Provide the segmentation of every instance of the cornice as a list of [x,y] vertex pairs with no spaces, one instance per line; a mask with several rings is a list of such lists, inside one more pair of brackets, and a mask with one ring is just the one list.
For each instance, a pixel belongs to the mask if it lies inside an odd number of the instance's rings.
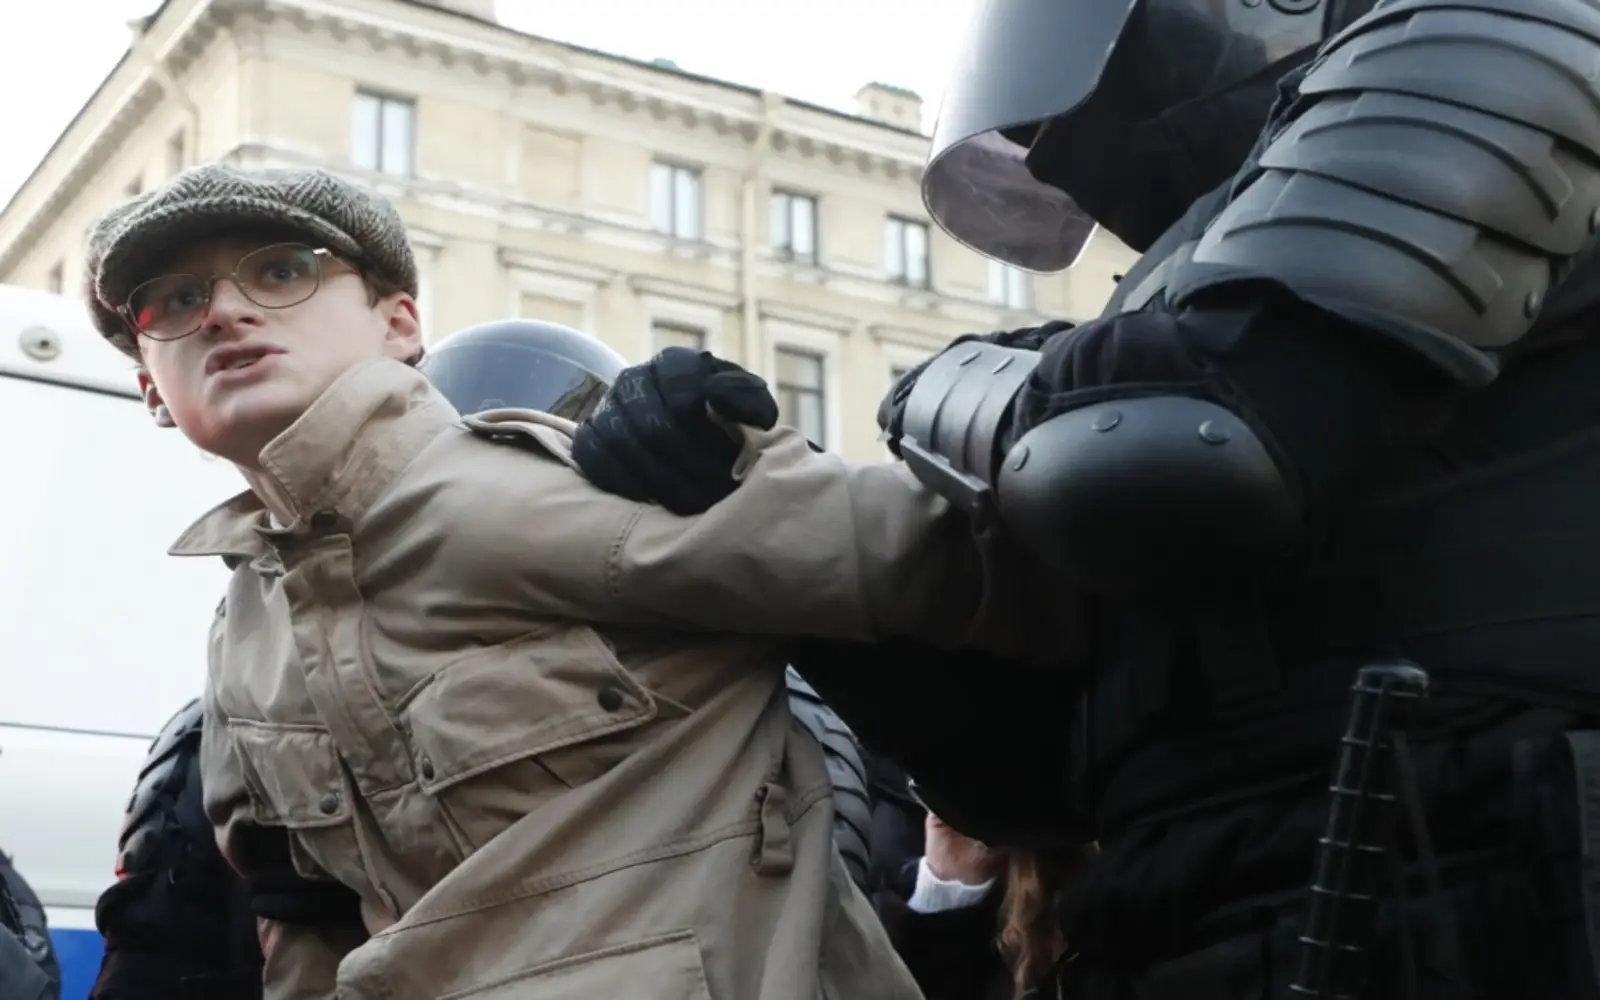
[[501,265],[511,268],[551,275],[598,287],[608,285],[618,277],[619,273],[616,269],[556,258],[530,252],[501,248],[497,255]]
[[[703,92],[717,85],[687,81],[675,88],[668,79],[652,79],[656,71],[638,69],[603,54],[575,51],[533,36],[510,35],[505,45],[465,34],[447,35],[431,31],[418,22],[376,18],[354,7],[338,8],[311,0],[267,0],[246,15],[259,27],[285,26],[306,34],[320,34],[345,44],[366,44],[372,52],[402,56],[452,72],[470,71],[488,84],[525,91],[543,89],[556,96],[584,96],[593,107],[627,116],[645,118],[686,130],[705,130],[724,140],[752,146],[760,135],[764,112],[761,97],[730,86],[714,97]],[[803,160],[822,160],[836,168],[912,184],[919,182],[927,141],[888,129],[880,142],[864,142],[842,133],[878,127],[853,120],[831,121],[827,115],[782,102],[769,123],[773,153]]]
[[849,336],[857,327],[859,322],[854,318],[816,309],[774,300],[763,300],[759,305],[759,314],[764,318]]
[[944,349],[952,339],[937,332],[890,323],[875,323],[867,327],[868,334],[879,343],[904,348],[934,352]]
[[651,296],[688,302],[725,311],[737,308],[742,299],[736,294],[643,274],[633,274],[626,279],[630,289],[641,296]]

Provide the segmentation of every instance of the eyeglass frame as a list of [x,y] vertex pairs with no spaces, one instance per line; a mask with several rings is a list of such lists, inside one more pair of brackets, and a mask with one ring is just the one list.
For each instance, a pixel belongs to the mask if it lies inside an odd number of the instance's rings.
[[[136,337],[144,337],[157,342],[168,343],[184,339],[198,332],[204,325],[204,310],[210,306],[217,282],[226,280],[234,284],[247,301],[259,308],[272,310],[290,308],[304,303],[314,297],[323,285],[325,275],[324,259],[343,263],[359,276],[361,272],[358,267],[346,261],[332,249],[294,241],[287,241],[263,245],[241,255],[231,271],[204,276],[191,272],[172,272],[161,274],[140,283],[130,291],[124,302],[117,310]],[[317,264],[316,283],[304,298],[280,305],[268,306],[256,301],[239,281],[239,270],[244,261],[254,255],[282,247],[298,247],[310,250]],[[191,277],[204,280],[206,289],[206,301],[200,308],[200,318],[194,327],[185,333],[174,336],[156,336],[139,328],[135,319],[132,301],[139,291],[152,284],[175,277]]]

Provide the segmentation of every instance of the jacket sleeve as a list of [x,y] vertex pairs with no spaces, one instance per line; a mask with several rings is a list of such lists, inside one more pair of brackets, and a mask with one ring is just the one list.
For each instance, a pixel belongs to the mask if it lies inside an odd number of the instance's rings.
[[[743,483],[730,497],[700,515],[683,517],[603,493],[582,481],[560,491],[539,491],[531,479],[525,508],[542,523],[595,525],[588,531],[529,533],[522,600],[534,612],[614,624],[732,633],[870,641],[902,635],[945,648],[982,650],[1025,660],[1058,665],[1081,651],[1080,603],[1061,589],[1045,586],[1018,552],[926,490],[899,463],[858,464],[812,450],[798,432],[782,428],[766,432],[744,429],[746,443],[735,472]],[[527,427],[526,415],[502,410],[572,469],[565,439],[551,434],[549,426]],[[514,437],[517,429],[473,418],[466,422],[484,436]]]

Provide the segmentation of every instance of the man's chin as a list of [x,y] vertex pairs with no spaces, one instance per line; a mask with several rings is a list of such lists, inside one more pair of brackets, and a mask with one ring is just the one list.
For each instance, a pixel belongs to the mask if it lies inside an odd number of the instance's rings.
[[255,464],[263,448],[286,431],[305,410],[305,403],[281,398],[272,398],[264,392],[257,398],[237,398],[220,407],[209,427],[211,444],[202,446],[207,450],[226,457],[239,464]]

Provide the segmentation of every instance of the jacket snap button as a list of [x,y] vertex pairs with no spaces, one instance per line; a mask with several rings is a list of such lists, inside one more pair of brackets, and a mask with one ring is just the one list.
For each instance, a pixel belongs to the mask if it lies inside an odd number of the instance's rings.
[[327,815],[332,815],[338,811],[340,800],[339,795],[333,792],[329,792],[322,797],[319,803],[319,807],[321,812]]
[[599,705],[607,712],[614,712],[622,708],[625,702],[622,692],[613,687],[608,686],[600,689],[598,696]]
[[424,780],[432,780],[435,776],[435,768],[433,763],[430,758],[423,756],[420,761],[420,773]]
[[314,530],[323,531],[330,530],[338,524],[338,514],[334,511],[324,510],[314,513],[310,521],[310,525]]

